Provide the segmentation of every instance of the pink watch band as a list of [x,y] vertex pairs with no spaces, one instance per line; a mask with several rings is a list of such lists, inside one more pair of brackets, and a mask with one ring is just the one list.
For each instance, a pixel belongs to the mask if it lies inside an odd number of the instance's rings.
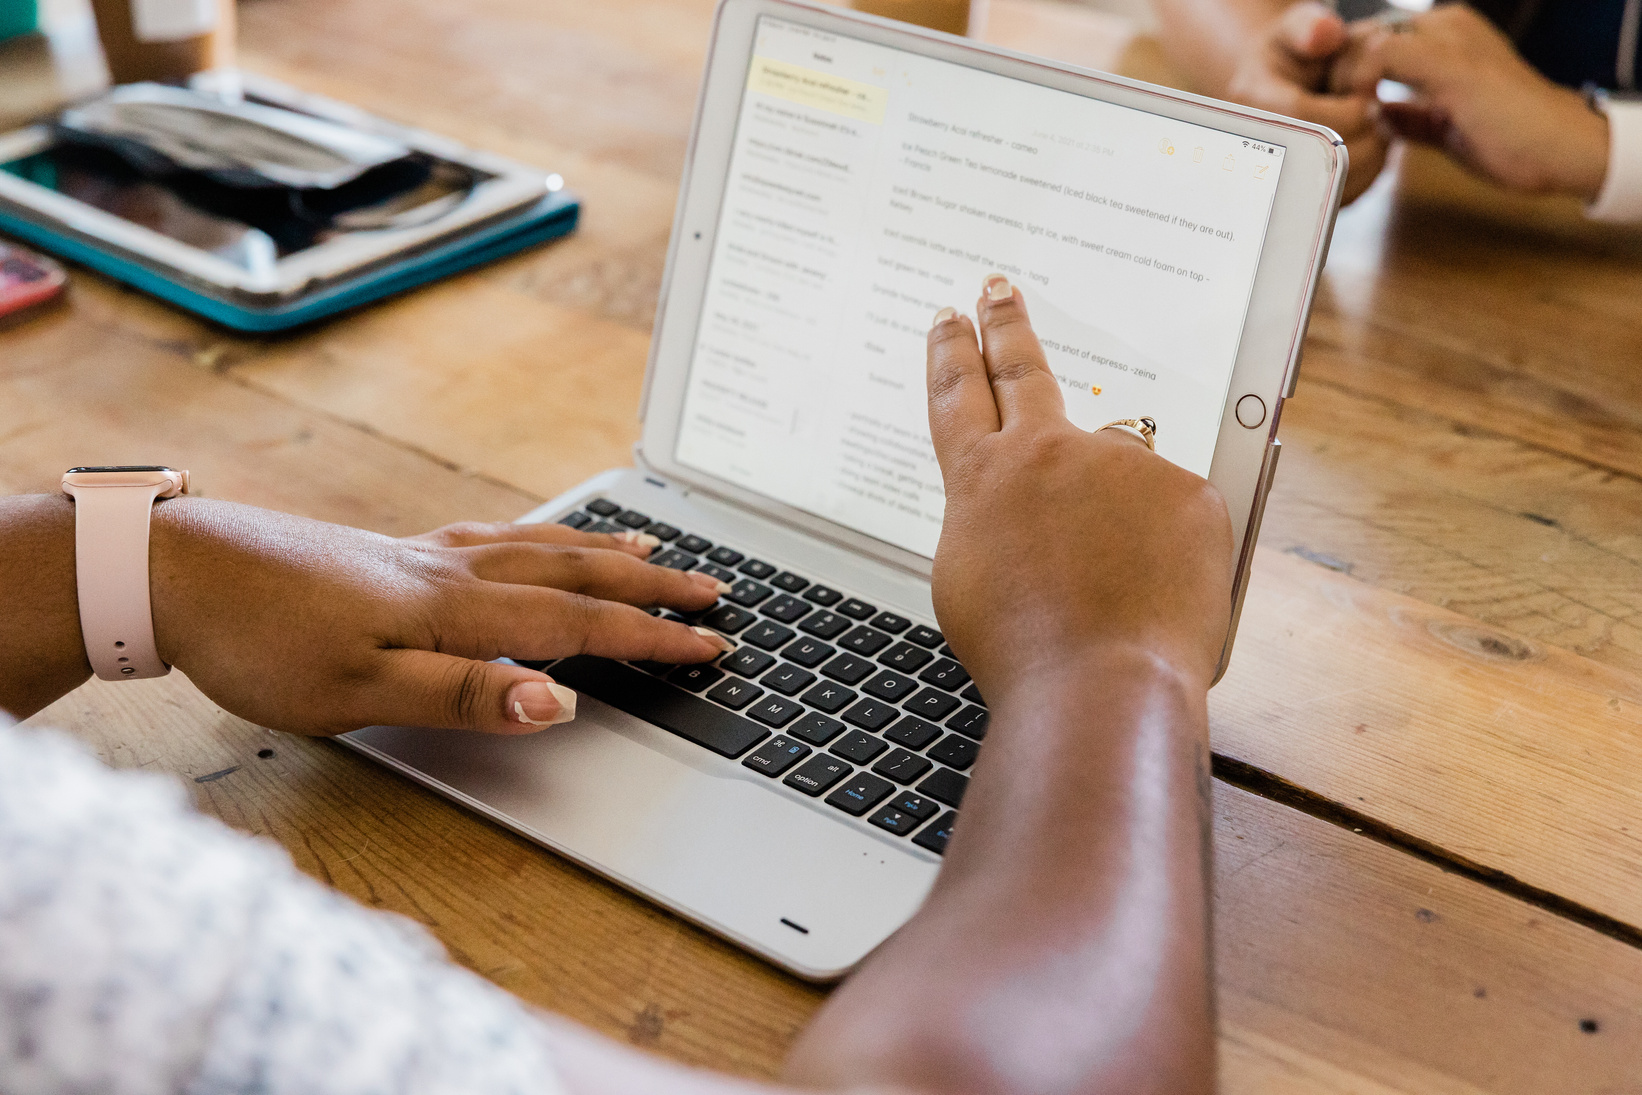
[[156,499],[173,497],[187,490],[187,472],[157,467],[130,468],[78,468],[64,474],[62,488],[76,501],[76,571],[79,612],[87,656],[99,679],[125,680],[163,676],[171,670],[158,655],[154,634],[149,583],[149,539],[151,512]]

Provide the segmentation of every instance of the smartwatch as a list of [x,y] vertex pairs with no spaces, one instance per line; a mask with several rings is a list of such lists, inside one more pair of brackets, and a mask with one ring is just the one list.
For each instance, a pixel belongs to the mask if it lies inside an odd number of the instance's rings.
[[87,656],[97,676],[107,681],[165,676],[171,669],[158,656],[152,618],[149,577],[149,543],[151,511],[156,501],[187,493],[189,472],[161,466],[76,467],[63,474],[62,489],[76,504],[76,575],[79,613]]

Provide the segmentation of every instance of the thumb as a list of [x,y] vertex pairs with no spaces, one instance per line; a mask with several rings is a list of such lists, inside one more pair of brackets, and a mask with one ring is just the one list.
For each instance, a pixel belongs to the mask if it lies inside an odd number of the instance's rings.
[[384,652],[385,664],[372,689],[371,701],[364,704],[373,722],[505,734],[529,734],[547,726],[568,722],[575,717],[577,694],[541,672],[516,665],[467,659],[424,650],[402,649]]

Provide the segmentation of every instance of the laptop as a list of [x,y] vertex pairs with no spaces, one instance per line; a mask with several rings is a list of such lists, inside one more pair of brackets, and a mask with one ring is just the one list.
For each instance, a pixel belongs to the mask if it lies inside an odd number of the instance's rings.
[[523,517],[594,530],[642,529],[662,539],[653,564],[715,574],[733,589],[693,622],[717,629],[737,646],[713,663],[686,667],[575,657],[543,667],[581,695],[575,722],[527,737],[495,737],[396,727],[368,727],[342,740],[384,764],[802,977],[839,978],[916,911],[935,877],[988,729],[987,701],[948,647],[932,610],[929,576],[944,506],[925,405],[925,336],[935,311],[948,304],[971,312],[984,275],[1000,271],[1022,286],[1072,420],[1087,428],[1149,414],[1160,454],[1212,480],[1226,497],[1240,546],[1235,594],[1240,602],[1279,450],[1276,434],[1344,179],[1347,155],[1337,135],[1315,126],[837,9],[784,0],[724,0],[719,9],[675,221],[642,404],[637,466],[602,473]]

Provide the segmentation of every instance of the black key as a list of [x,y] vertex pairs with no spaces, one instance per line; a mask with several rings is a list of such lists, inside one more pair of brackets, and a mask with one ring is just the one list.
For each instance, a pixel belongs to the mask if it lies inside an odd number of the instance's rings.
[[839,591],[820,585],[814,585],[803,594],[806,599],[823,606],[831,606],[841,599],[842,595]]
[[557,663],[552,673],[556,681],[730,758],[738,757],[768,736],[768,731],[743,717],[622,664],[589,656],[576,656]]
[[849,620],[829,611],[822,611],[811,615],[800,624],[800,629],[824,639],[834,638],[849,627]]
[[765,604],[762,610],[763,613],[784,623],[792,623],[806,615],[812,610],[810,605],[788,594],[782,594]]
[[696,535],[690,534],[681,538],[676,545],[679,549],[695,554],[701,554],[712,547],[712,542]]
[[863,699],[845,711],[841,717],[847,722],[874,731],[881,729],[900,714],[894,707],[876,700]]
[[817,745],[824,745],[845,728],[843,723],[814,712],[809,712],[789,729],[789,734]]
[[891,805],[880,810],[869,819],[870,823],[898,835],[905,835],[911,832],[921,823],[920,819],[900,811]]
[[763,649],[773,651],[778,649],[794,637],[795,631],[772,621],[764,620],[747,630],[742,636],[743,640]]
[[955,808],[959,807],[968,783],[968,778],[947,768],[940,768],[921,783],[916,790],[930,797]]
[[770,564],[761,560],[750,559],[737,568],[742,573],[750,577],[761,580],[767,580],[777,572],[777,568]]
[[894,789],[893,784],[869,774],[859,773],[853,779],[827,797],[826,802],[853,816],[860,816],[875,805]]
[[761,683],[773,690],[787,696],[795,695],[806,688],[816,680],[815,674],[792,664],[782,663],[765,675]]
[[943,644],[939,649],[939,653],[944,656],[956,659],[955,653],[949,644]]
[[789,571],[783,571],[772,580],[772,584],[778,588],[790,593],[799,593],[810,585],[809,581]]
[[585,528],[584,530],[593,533],[614,533],[624,531],[622,527],[605,520],[601,520]]
[[934,721],[941,720],[959,706],[959,699],[933,688],[926,687],[904,704],[907,711]]
[[719,546],[708,553],[707,558],[711,561],[727,567],[733,567],[745,557],[743,554],[726,546]]
[[744,765],[771,777],[779,776],[789,768],[812,752],[811,747],[779,735],[766,743],[743,761]]
[[701,565],[699,572],[709,574],[721,581],[732,583],[736,580],[735,572],[711,563]]
[[975,741],[957,734],[950,734],[939,743],[929,749],[927,755],[936,761],[961,771],[971,766],[975,761],[979,747]]
[[593,518],[587,514],[579,512],[572,512],[559,519],[558,523],[573,528],[580,529],[592,522]]
[[922,820],[932,816],[940,809],[936,802],[911,790],[902,790],[891,799],[889,805],[901,812]]
[[721,667],[748,678],[756,676],[775,663],[775,658],[771,655],[754,649],[743,647],[727,654],[718,662]]
[[944,635],[939,631],[929,627],[921,625],[912,629],[905,637],[909,640],[925,648],[933,649],[944,644]]
[[644,530],[649,534],[655,536],[664,542],[669,542],[681,536],[681,530],[669,524],[662,522],[656,522]]
[[853,690],[832,683],[822,682],[809,689],[802,697],[803,702],[829,714],[834,714],[854,700],[857,695]]
[[628,510],[617,515],[614,519],[617,523],[632,529],[642,528],[652,523],[651,517],[635,510]]
[[877,611],[875,606],[855,598],[848,598],[837,606],[837,611],[857,620],[865,620],[869,618]]
[[970,679],[969,675],[959,663],[949,658],[940,658],[919,674],[919,679],[928,684],[936,685],[949,691],[955,691],[969,683]]
[[872,662],[849,653],[842,653],[822,667],[821,671],[824,675],[851,685],[857,684],[872,674],[876,668]]
[[891,636],[867,626],[857,626],[839,640],[839,645],[845,649],[869,657],[881,650],[892,641]]
[[903,749],[896,749],[877,763],[872,770],[878,774],[889,777],[903,784],[909,784],[918,779],[931,769],[931,762],[923,757]]
[[928,651],[904,641],[893,645],[878,658],[880,662],[903,672],[915,672],[934,657]]
[[670,682],[692,692],[700,692],[726,676],[722,671],[710,665],[697,664],[676,667],[667,677]]
[[743,579],[734,583],[730,592],[724,595],[727,599],[745,607],[753,607],[770,596],[773,592],[770,587],[749,579]]
[[896,634],[906,630],[911,625],[911,621],[906,618],[884,610],[870,621],[872,626],[884,631]]
[[763,689],[735,677],[727,677],[705,693],[707,697],[735,710],[740,710],[763,693]]
[[836,741],[831,747],[830,751],[857,764],[868,763],[889,748],[882,740],[858,730],[852,730]]
[[812,758],[790,774],[783,782],[812,796],[820,795],[853,771],[852,767],[840,759],[824,755]]
[[940,727],[913,716],[905,716],[883,733],[887,739],[912,751],[920,751],[941,734]]
[[803,712],[802,707],[793,701],[774,696],[767,696],[748,711],[749,715],[758,721],[779,729],[783,727]]
[[647,660],[632,662],[635,667],[655,676],[664,676],[677,666],[673,664]]
[[980,707],[972,705],[965,707],[946,723],[947,727],[978,741],[984,739],[989,718],[989,711]]
[[733,634],[745,628],[757,619],[754,614],[731,605],[720,605],[701,619],[703,625],[728,634]]
[[601,517],[611,517],[621,512],[622,507],[606,499],[600,498],[587,503],[585,508],[591,512]]
[[800,637],[782,652],[783,656],[794,662],[807,668],[815,668],[835,653],[835,648],[817,640]]
[[950,811],[936,821],[931,823],[912,838],[913,843],[943,856],[957,818],[956,812]]
[[917,687],[916,682],[911,678],[889,670],[884,670],[862,686],[863,691],[882,699],[893,703],[914,692]]
[[673,548],[669,548],[651,557],[648,561],[657,565],[683,571],[689,571],[699,563],[696,557]]
[[964,699],[976,704],[984,705],[985,702],[979,690],[974,684],[971,684],[960,692],[960,696]]

